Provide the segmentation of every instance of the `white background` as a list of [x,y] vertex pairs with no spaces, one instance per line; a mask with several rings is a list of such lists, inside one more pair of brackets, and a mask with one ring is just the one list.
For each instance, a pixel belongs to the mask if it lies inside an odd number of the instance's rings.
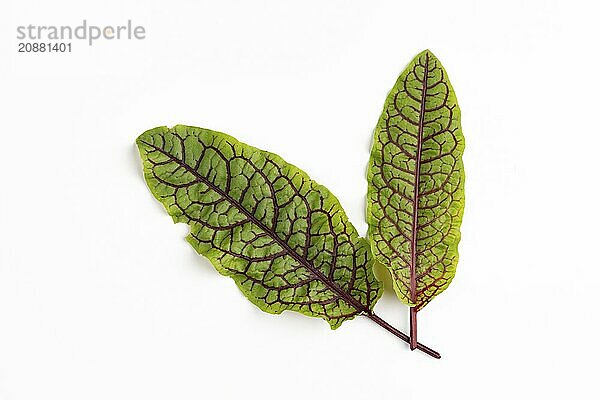
[[[598,7],[594,1],[378,1],[143,1],[19,1],[2,2],[0,13],[0,152],[0,400],[50,399],[419,399],[594,398],[597,394],[600,286],[598,193],[600,137],[598,120],[599,94]],[[451,286],[420,314],[420,340],[443,353],[440,361],[409,350],[405,344],[362,317],[332,332],[324,321],[290,313],[277,316],[262,313],[241,295],[231,280],[221,276],[183,240],[188,228],[175,225],[145,187],[134,140],[144,129],[181,123],[225,131],[250,144],[282,155],[336,193],[359,232],[364,235],[365,171],[371,136],[388,90],[409,60],[424,48],[432,49],[446,67],[461,105],[466,143],[467,196],[459,270]],[[147,28],[145,41],[74,42],[72,54],[17,54],[17,25],[79,25],[84,18],[95,25],[118,25],[130,20]],[[377,304],[377,312],[406,332],[408,311],[389,293]]]

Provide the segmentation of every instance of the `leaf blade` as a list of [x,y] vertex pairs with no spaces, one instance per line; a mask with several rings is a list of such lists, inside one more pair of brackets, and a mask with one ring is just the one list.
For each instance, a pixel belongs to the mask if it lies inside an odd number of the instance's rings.
[[458,247],[464,202],[464,168],[462,162],[464,143],[460,121],[460,112],[453,89],[440,62],[428,49],[414,58],[401,74],[387,97],[383,111],[376,127],[368,170],[367,219],[374,257],[389,269],[394,279],[394,288],[399,299],[406,304],[421,309],[448,287],[454,276],[458,259]]
[[372,260],[368,243],[360,237],[348,220],[337,199],[324,187],[313,181],[302,171],[275,155],[244,144],[225,134],[195,127],[177,126],[171,129],[162,127],[147,131],[138,138],[137,142],[143,161],[146,181],[152,193],[164,206],[175,222],[187,223],[191,228],[187,240],[199,254],[206,256],[221,274],[232,277],[245,296],[264,311],[277,314],[286,309],[326,319],[333,328],[361,313],[368,313],[381,295],[381,288],[372,271]]

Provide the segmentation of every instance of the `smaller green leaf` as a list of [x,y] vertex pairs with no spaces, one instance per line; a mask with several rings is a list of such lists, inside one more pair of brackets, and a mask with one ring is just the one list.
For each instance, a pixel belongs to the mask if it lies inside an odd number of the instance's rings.
[[382,114],[376,127],[368,172],[367,218],[374,256],[378,261],[387,266],[393,276],[395,291],[402,302],[421,309],[448,286],[454,277],[458,260],[458,247],[464,203],[464,172],[462,158],[464,143],[460,121],[460,110],[447,74],[440,61],[427,49],[415,57],[402,73],[387,97]]

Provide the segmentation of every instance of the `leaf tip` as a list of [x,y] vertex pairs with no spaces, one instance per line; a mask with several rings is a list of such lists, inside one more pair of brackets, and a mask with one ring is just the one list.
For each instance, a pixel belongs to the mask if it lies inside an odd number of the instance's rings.
[[429,57],[430,58],[437,58],[431,50],[427,48],[420,52],[417,57],[425,56],[425,55]]
[[139,147],[150,141],[155,134],[164,134],[164,133],[169,131],[169,128],[165,126],[159,126],[161,127],[157,127],[147,130],[138,136],[135,141],[136,145]]

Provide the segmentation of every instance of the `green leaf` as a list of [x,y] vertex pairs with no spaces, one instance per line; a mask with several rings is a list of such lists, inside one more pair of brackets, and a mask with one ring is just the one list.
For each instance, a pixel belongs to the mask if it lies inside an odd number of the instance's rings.
[[275,155],[244,144],[225,134],[195,127],[177,126],[173,128],[160,127],[145,132],[137,140],[144,167],[146,181],[152,193],[163,205],[176,223],[183,222],[190,226],[188,241],[198,253],[207,257],[220,273],[231,277],[248,299],[264,311],[276,314],[289,310],[324,319],[334,328],[359,314],[369,314],[383,291],[372,270],[373,263],[368,242],[359,236],[334,195],[311,179],[304,172]]
[[437,295],[447,288],[454,276],[458,260],[458,247],[464,203],[464,173],[462,159],[464,140],[460,124],[460,112],[453,89],[440,62],[430,51],[426,50],[416,56],[402,73],[387,97],[382,114],[376,127],[368,172],[367,222],[374,255],[377,260],[387,266],[393,278],[395,291],[401,301],[420,310]]

